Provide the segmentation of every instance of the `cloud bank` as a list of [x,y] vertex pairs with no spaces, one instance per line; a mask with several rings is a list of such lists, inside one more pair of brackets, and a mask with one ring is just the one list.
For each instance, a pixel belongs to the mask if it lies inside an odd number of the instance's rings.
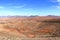
[[57,9],[60,9],[60,0],[51,0],[50,1],[58,4],[55,6],[51,6]]

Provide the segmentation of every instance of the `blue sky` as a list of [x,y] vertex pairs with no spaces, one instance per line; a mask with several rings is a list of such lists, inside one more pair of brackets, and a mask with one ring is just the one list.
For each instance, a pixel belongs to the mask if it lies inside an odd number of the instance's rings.
[[0,0],[0,16],[5,16],[12,15],[10,16],[19,15],[24,16],[37,15],[43,16],[50,15],[56,15],[60,16],[60,0]]

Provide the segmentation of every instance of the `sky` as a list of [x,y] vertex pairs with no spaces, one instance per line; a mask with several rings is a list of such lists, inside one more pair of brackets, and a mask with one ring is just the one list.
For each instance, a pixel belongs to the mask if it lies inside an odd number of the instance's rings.
[[37,15],[41,16],[52,15],[56,15],[60,16],[60,0],[0,0],[0,16],[13,16],[17,15],[24,16]]

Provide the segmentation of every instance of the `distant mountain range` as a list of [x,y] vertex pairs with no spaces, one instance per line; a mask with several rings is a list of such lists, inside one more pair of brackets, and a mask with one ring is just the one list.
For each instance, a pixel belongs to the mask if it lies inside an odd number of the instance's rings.
[[59,17],[60,19],[60,16],[50,15],[46,16],[42,16],[34,15],[36,16],[31,15],[33,16],[0,16],[0,18],[16,18],[20,17],[21,18],[25,18],[36,17]]

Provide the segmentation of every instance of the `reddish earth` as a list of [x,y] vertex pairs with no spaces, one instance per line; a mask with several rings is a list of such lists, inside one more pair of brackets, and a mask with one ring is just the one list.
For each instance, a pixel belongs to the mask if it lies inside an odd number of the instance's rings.
[[55,36],[60,35],[60,17],[54,17],[44,16],[40,17],[42,16],[37,16],[35,17],[22,17],[24,18],[20,17],[5,17],[7,18],[3,17],[5,18],[0,18],[0,31],[3,32],[13,35],[20,35],[18,36],[24,35],[26,37],[34,37],[42,35],[57,35]]

